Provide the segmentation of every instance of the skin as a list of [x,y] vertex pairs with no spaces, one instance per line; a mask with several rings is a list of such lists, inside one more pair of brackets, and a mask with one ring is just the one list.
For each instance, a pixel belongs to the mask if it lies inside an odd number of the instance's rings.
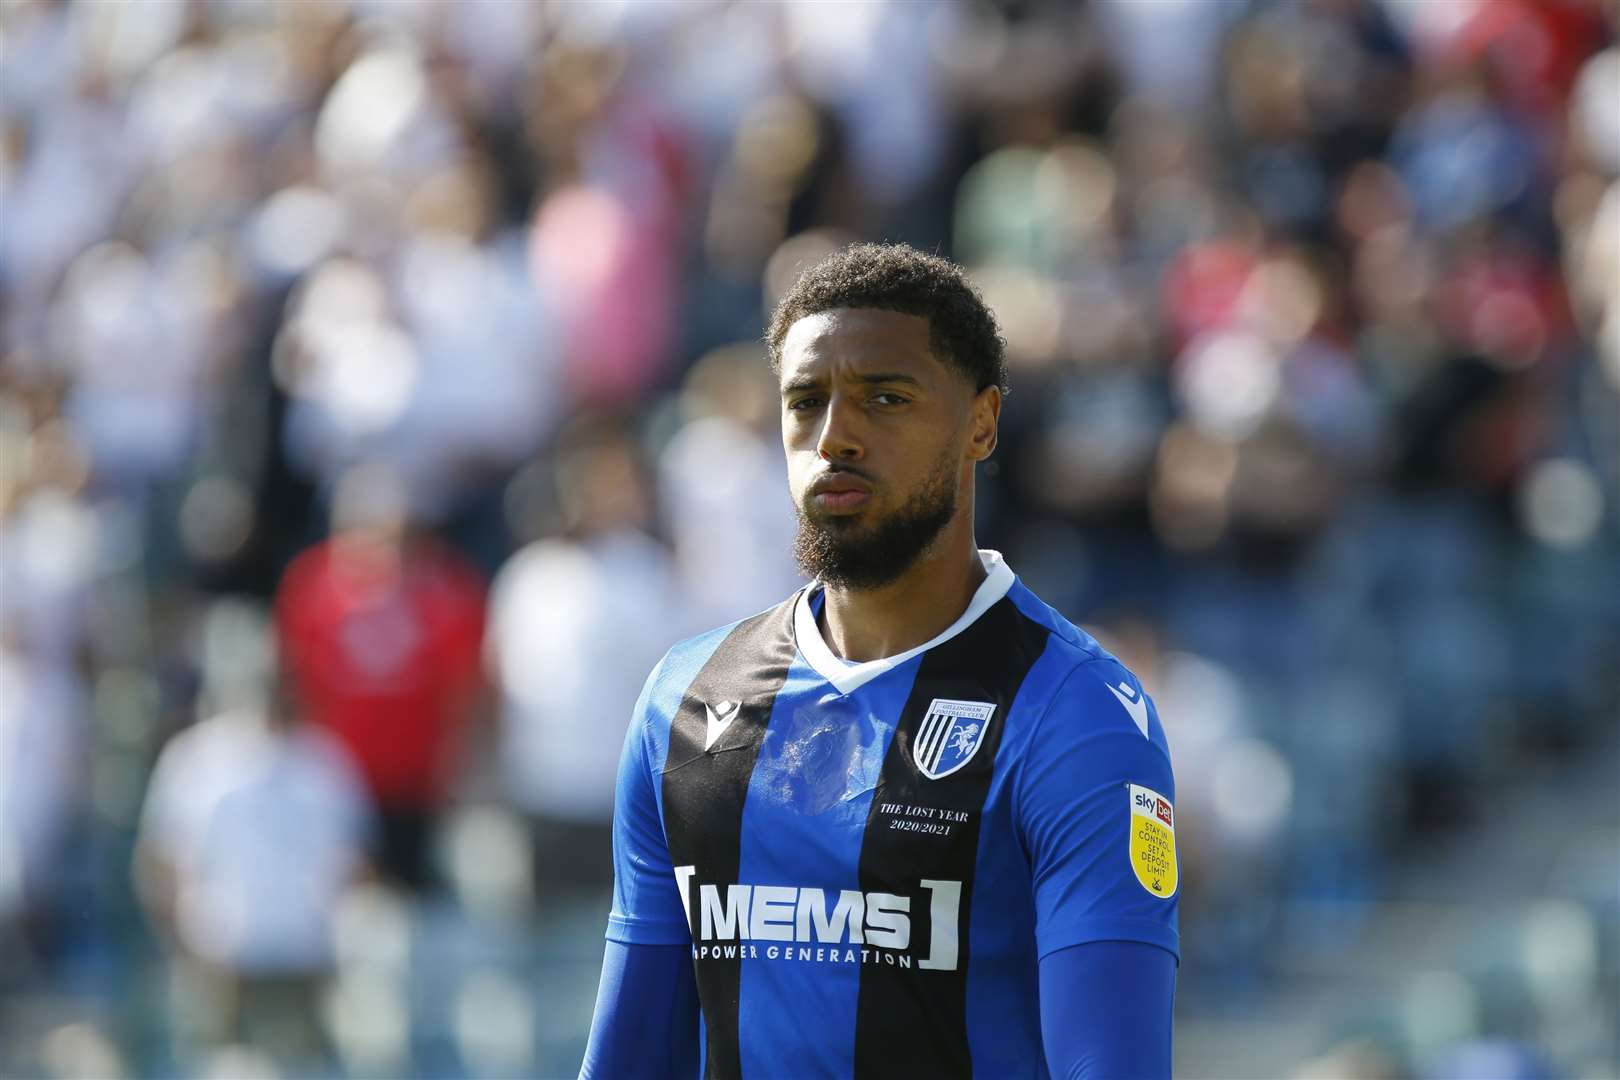
[[[933,352],[926,318],[878,309],[837,309],[801,318],[790,327],[782,344],[780,374],[784,445],[792,497],[809,519],[857,533],[893,513],[939,469],[942,458],[955,473],[957,511],[937,538],[897,580],[878,588],[860,589],[826,586],[821,628],[828,646],[854,663],[894,655],[931,640],[960,617],[985,576],[973,533],[975,464],[989,457],[996,445],[1001,396],[995,385],[976,391],[966,375]],[[837,487],[870,489],[864,498],[812,488],[819,482]]]

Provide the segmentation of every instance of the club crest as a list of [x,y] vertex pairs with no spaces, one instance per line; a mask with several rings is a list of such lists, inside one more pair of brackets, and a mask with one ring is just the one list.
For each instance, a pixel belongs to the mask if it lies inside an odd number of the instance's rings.
[[940,779],[963,768],[974,756],[984,741],[996,706],[990,703],[935,698],[930,704],[913,742],[914,761],[923,775],[931,779]]

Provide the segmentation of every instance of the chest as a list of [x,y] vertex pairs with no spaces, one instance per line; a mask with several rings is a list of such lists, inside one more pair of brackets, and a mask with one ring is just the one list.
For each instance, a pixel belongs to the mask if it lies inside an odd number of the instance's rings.
[[666,827],[675,864],[693,865],[704,880],[901,893],[918,890],[920,880],[971,880],[984,823],[1004,821],[1005,768],[997,769],[1008,724],[1017,722],[1012,702],[977,680],[904,676],[846,695],[808,680],[788,679],[764,716],[750,715],[745,703],[717,733],[705,703],[705,747],[671,745],[671,763],[662,777]]

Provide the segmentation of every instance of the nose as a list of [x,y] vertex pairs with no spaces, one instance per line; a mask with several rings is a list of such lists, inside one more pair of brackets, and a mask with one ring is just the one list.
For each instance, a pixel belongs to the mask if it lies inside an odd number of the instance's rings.
[[828,462],[845,462],[859,460],[864,454],[864,448],[858,432],[858,409],[841,395],[834,395],[825,408],[821,429],[817,441],[817,454]]

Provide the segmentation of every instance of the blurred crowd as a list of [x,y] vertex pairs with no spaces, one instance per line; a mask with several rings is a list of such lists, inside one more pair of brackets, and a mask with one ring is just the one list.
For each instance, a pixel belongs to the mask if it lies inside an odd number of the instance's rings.
[[[826,3],[161,0],[140,3],[7,1],[0,8],[0,966],[0,1072],[19,1075],[564,1075],[579,1060],[600,951],[614,769],[643,676],[673,640],[773,605],[799,583],[762,320],[799,268],[852,239],[904,240],[968,265],[1003,326],[1013,371],[999,451],[981,479],[979,532],[1044,598],[1103,637],[1155,695],[1173,747],[1184,830],[1182,1014],[1263,992],[1290,942],[1349,950],[1402,858],[1482,820],[1496,791],[1613,741],[1620,695],[1620,6],[1609,0],[1134,0]],[[1554,921],[1506,965],[1457,955],[1455,980],[1516,979],[1523,990],[1436,1041],[1384,1037],[1371,1075],[1612,1075],[1620,916],[1610,836],[1571,826]],[[1364,1067],[1323,1044],[1320,1076]],[[1569,944],[1557,995],[1534,992]]]

